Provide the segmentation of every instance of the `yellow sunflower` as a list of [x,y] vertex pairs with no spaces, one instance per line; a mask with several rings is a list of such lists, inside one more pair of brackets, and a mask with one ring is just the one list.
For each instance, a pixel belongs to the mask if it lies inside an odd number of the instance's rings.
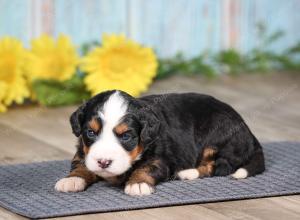
[[75,48],[68,37],[64,35],[60,35],[56,41],[48,35],[43,35],[37,39],[33,40],[31,44],[31,51],[28,57],[28,61],[26,67],[26,71],[28,76],[31,80],[38,79],[51,79],[61,81],[63,81],[71,78],[76,71],[76,67],[79,59]]
[[134,41],[127,39],[122,35],[104,35],[102,41],[102,47],[97,47],[83,58],[81,64],[81,70],[87,74],[85,78],[85,83],[89,91],[94,95],[105,90],[118,89],[125,91],[134,96],[138,96],[139,94],[147,89],[153,78],[156,74],[156,70],[158,65],[156,57],[152,49],[151,48],[143,47]]
[[23,70],[25,62],[25,58],[27,53],[23,47],[21,42],[13,38],[7,37],[0,40],[0,112],[6,111],[6,106],[8,106],[13,102],[20,104],[23,102],[24,98],[29,97],[29,90],[25,79]]

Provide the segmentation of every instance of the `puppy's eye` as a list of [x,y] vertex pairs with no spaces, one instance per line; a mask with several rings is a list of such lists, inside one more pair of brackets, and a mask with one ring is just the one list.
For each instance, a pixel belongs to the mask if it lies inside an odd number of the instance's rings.
[[91,139],[94,139],[96,137],[96,133],[91,129],[88,129],[87,132],[87,137]]
[[131,135],[128,133],[124,133],[119,136],[122,141],[127,141],[131,139]]

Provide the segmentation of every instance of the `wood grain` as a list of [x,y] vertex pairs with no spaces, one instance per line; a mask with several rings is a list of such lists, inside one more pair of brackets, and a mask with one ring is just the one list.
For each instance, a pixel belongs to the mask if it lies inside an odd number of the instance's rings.
[[0,220],[23,220],[28,218],[26,218],[11,212],[1,207],[0,208]]
[[299,219],[300,216],[298,211],[299,207],[299,203],[291,202],[286,202],[286,197],[278,197],[275,203],[271,198],[261,199],[255,199],[239,201],[233,201],[220,203],[210,204],[203,204],[202,206],[208,208],[226,216],[232,219],[265,219],[280,220],[284,219],[295,220]]
[[73,155],[63,150],[59,150],[50,145],[46,143],[15,130],[4,125],[0,124],[1,153],[0,156],[0,164],[8,164],[23,163],[45,161],[49,160],[66,159],[71,159]]
[[55,109],[39,108],[25,107],[21,107],[21,109],[13,109],[7,112],[4,117],[0,117],[0,123],[4,124],[27,135],[53,146],[58,149],[59,149],[75,154],[75,150],[74,145],[76,142],[76,138],[72,133],[71,128],[69,122],[69,117],[72,112],[76,110],[76,107],[66,107],[62,108],[58,111]]

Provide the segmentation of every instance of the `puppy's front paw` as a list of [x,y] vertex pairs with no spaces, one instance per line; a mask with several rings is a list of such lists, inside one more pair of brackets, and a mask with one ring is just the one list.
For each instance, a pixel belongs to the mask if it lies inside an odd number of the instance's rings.
[[131,196],[138,196],[149,195],[153,193],[154,191],[154,187],[144,182],[140,183],[128,184],[125,186],[125,194],[127,194]]
[[55,186],[55,188],[57,191],[64,192],[77,192],[82,191],[84,190],[86,186],[86,182],[83,178],[79,177],[66,177],[68,178],[63,178],[58,181]]

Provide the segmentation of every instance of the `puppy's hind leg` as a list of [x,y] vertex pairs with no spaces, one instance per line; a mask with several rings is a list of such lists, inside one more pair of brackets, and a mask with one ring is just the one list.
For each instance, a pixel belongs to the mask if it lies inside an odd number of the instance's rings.
[[260,149],[256,151],[248,162],[248,163],[243,166],[235,171],[231,176],[236,179],[242,179],[246,178],[250,176],[254,176],[254,175],[262,173],[265,170],[264,157],[263,153],[261,149]]
[[179,178],[179,179],[184,180],[191,180],[199,178],[199,171],[195,168],[193,169],[187,169],[179,171],[177,174]]
[[215,167],[215,171],[214,175],[217,176],[226,176],[232,174],[234,170],[231,165],[228,161],[227,159],[222,158],[218,158],[216,161]]
[[200,165],[196,168],[192,169],[188,169],[180,171],[177,175],[178,175],[179,179],[184,180],[192,180],[197,178],[208,177],[212,176],[214,174],[215,166],[215,160],[216,150],[210,147],[206,147],[201,154],[201,158]]

